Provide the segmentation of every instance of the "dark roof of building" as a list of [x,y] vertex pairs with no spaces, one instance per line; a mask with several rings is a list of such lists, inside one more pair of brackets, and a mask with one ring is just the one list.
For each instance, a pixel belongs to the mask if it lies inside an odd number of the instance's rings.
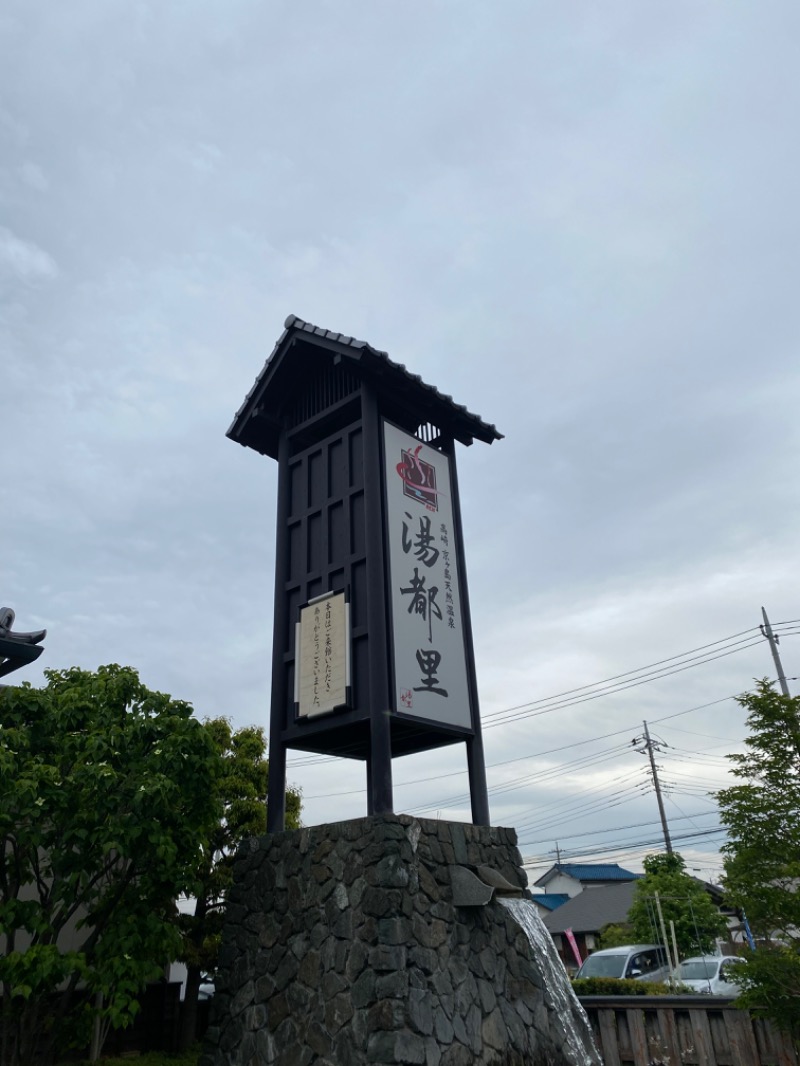
[[530,898],[534,902],[540,906],[550,911],[554,910],[567,902],[570,898],[567,893],[543,893],[539,894],[532,894]]
[[[232,440],[277,458],[277,427],[268,423],[285,398],[285,374],[279,371],[295,341],[329,355],[332,364],[344,360],[357,368],[357,372],[399,398],[404,395],[419,409],[422,421],[427,419],[452,433],[455,439],[470,445],[474,438],[489,443],[502,437],[494,425],[488,423],[446,394],[424,382],[420,376],[412,373],[402,364],[393,361],[386,352],[372,347],[368,342],[323,328],[291,315],[286,318],[284,330],[237,414],[227,434]],[[254,417],[260,419],[258,432],[253,432],[250,424]]]
[[576,933],[596,933],[604,926],[610,923],[625,923],[636,886],[635,880],[590,888],[573,897],[553,912],[544,917],[544,924],[551,933],[561,933],[570,928]]
[[562,863],[555,864],[534,883],[537,885],[545,883],[560,873],[564,874],[582,882],[591,881],[631,881],[639,879],[642,875],[637,874],[620,867],[617,863],[598,864]]

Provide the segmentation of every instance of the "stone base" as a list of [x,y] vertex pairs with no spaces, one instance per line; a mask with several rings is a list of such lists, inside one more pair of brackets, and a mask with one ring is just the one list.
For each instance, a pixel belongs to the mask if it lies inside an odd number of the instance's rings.
[[521,927],[495,899],[485,906],[455,907],[450,882],[454,866],[493,868],[515,887],[526,884],[515,831],[389,815],[318,826],[251,840],[239,855],[228,906],[212,1020],[199,1066],[364,1066],[377,1063],[434,1066],[582,1066],[597,1061],[586,1019],[573,996],[572,1017],[564,1017],[564,988],[558,998],[549,992],[553,981],[567,981],[564,971],[549,973],[550,961],[537,957]]

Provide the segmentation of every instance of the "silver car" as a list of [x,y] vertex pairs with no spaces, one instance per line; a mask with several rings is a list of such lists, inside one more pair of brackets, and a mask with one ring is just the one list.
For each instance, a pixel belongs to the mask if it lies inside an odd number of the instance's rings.
[[662,946],[651,944],[635,944],[600,950],[588,956],[576,974],[576,978],[600,977],[629,978],[657,982],[665,980],[669,975],[669,966],[666,952]]
[[737,996],[740,990],[736,978],[738,973],[746,963],[745,959],[734,956],[697,956],[685,960],[673,971],[673,976],[678,983],[698,993],[726,996]]

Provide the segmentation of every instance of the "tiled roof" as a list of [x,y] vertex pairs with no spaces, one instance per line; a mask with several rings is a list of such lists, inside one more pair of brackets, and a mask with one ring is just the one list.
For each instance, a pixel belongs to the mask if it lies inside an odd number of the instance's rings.
[[555,864],[535,881],[535,885],[546,885],[561,873],[583,883],[598,881],[602,882],[617,881],[629,881],[639,879],[642,875],[636,874],[621,867],[617,863],[601,864],[561,863],[563,864]]
[[641,876],[625,869],[614,863],[609,864],[560,864],[560,871],[579,880],[604,880],[611,881],[615,880],[626,881],[637,879]]
[[567,893],[543,893],[541,894],[532,894],[530,898],[534,902],[547,910],[552,911],[566,903],[570,898]]
[[372,347],[368,342],[314,325],[290,314],[285,321],[283,332],[236,415],[227,435],[242,444],[241,435],[247,416],[267,385],[274,359],[293,335],[304,335],[311,342],[354,359],[370,374],[380,379],[388,377],[393,388],[408,390],[427,400],[431,406],[446,414],[458,428],[457,437],[469,444],[473,437],[488,443],[503,437],[493,424],[488,423],[462,405],[455,402],[451,396],[424,382],[419,375],[411,373],[403,364],[393,361],[386,352]]
[[598,932],[602,927],[610,923],[622,923],[626,921],[633,899],[636,883],[633,881],[590,888],[573,897],[550,914],[544,916],[544,924],[551,933],[560,933],[569,928],[576,933]]

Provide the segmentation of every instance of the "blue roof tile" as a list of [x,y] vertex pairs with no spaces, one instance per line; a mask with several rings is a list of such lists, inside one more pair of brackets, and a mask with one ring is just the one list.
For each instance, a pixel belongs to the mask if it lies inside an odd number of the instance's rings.
[[615,863],[607,864],[582,864],[578,863],[568,864],[561,863],[559,867],[560,871],[579,880],[603,880],[607,881],[614,880],[626,881],[639,878],[641,876],[625,869]]
[[541,894],[535,894],[531,896],[532,901],[550,911],[554,910],[568,901],[570,897],[567,893],[543,893]]

